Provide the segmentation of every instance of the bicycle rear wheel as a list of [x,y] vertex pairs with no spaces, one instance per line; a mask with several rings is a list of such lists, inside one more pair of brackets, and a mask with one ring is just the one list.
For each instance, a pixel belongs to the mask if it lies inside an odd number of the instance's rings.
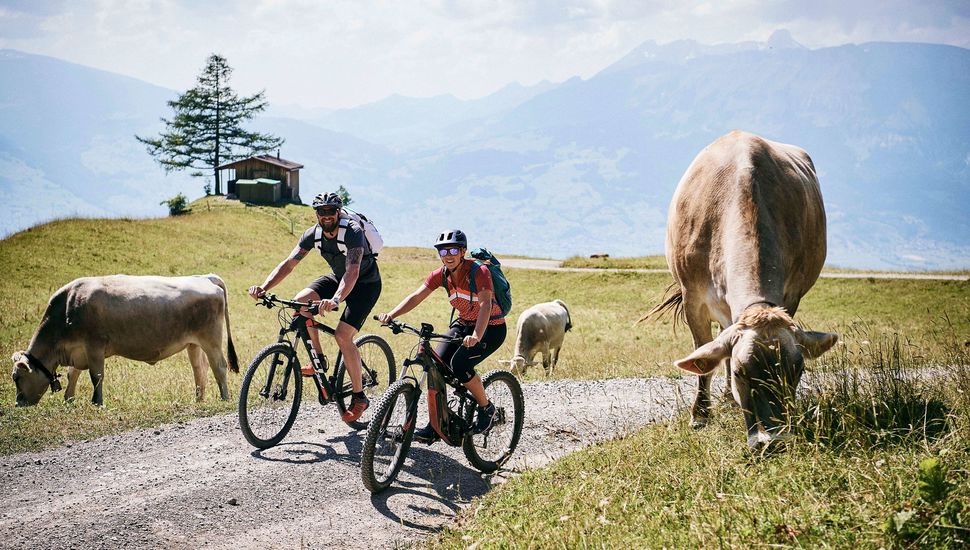
[[[387,342],[378,335],[363,335],[355,340],[355,344],[361,356],[362,370],[362,384],[364,393],[372,403],[372,407],[365,411],[359,419],[347,424],[357,430],[366,429],[374,415],[374,406],[384,393],[390,384],[396,380],[396,369],[392,350]],[[336,386],[340,389],[337,396],[338,406],[341,413],[349,407],[352,393],[352,384],[342,355],[338,355],[337,362],[337,379]]]
[[302,397],[302,379],[295,351],[288,343],[277,343],[266,347],[258,353],[248,368],[241,385],[239,399],[239,421],[241,430],[246,439],[255,447],[265,449],[278,444],[290,430],[297,415]]
[[417,418],[417,402],[420,390],[409,381],[401,380],[391,385],[376,408],[373,419],[366,433],[361,458],[361,474],[364,485],[372,494],[387,489],[396,477],[404,463],[413,438]]
[[[524,398],[520,384],[510,372],[496,369],[485,374],[482,379],[486,394],[497,410],[498,417],[490,430],[482,434],[468,434],[463,441],[463,450],[466,457],[475,468],[484,473],[494,472],[510,458],[519,440],[524,422]],[[474,421],[473,417],[465,420]]]

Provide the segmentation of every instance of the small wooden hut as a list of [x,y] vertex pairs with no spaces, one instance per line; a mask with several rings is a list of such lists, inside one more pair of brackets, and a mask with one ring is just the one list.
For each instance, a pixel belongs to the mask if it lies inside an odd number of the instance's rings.
[[221,178],[227,182],[227,193],[237,196],[241,201],[253,203],[268,204],[283,202],[301,203],[299,192],[299,171],[303,165],[282,158],[278,155],[259,155],[221,165],[217,169],[228,171],[228,177]]

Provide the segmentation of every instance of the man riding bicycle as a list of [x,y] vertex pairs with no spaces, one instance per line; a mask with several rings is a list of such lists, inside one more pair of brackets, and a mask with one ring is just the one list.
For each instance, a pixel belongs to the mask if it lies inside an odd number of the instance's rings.
[[[436,352],[452,370],[456,377],[473,395],[478,405],[478,409],[473,431],[478,434],[489,430],[495,420],[496,408],[488,399],[481,378],[473,369],[498,349],[505,340],[507,329],[500,307],[493,297],[493,283],[487,266],[482,265],[472,274],[473,260],[464,257],[467,247],[467,237],[460,229],[442,232],[434,244],[443,266],[431,272],[422,284],[391,311],[378,317],[384,323],[408,312],[425,300],[435,289],[444,286],[451,304],[459,314],[447,334],[456,339],[439,344]],[[414,433],[415,440],[429,445],[439,438],[430,424]],[[471,293],[470,279],[474,275],[477,292]]]
[[[335,331],[335,338],[346,362],[346,367],[351,379],[353,393],[350,405],[342,417],[343,422],[355,422],[369,406],[369,401],[363,392],[361,377],[361,357],[353,340],[380,296],[382,284],[376,257],[371,250],[363,228],[353,218],[341,217],[343,202],[336,193],[317,194],[312,203],[318,223],[305,231],[292,251],[267,277],[263,284],[251,287],[248,292],[255,300],[284,280],[310,251],[316,247],[333,271],[311,282],[295,296],[293,300],[319,302],[321,314],[333,311],[343,301],[344,309]],[[314,350],[320,356],[322,351],[317,330],[309,331]],[[303,369],[303,375],[312,376],[312,365]],[[312,323],[312,316],[304,309],[301,314],[308,317],[308,323]]]

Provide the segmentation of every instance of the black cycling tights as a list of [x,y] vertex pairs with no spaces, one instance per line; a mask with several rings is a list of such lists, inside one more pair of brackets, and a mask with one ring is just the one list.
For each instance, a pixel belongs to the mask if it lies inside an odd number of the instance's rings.
[[[457,379],[464,384],[470,380],[476,375],[474,367],[491,355],[501,346],[507,335],[506,323],[495,325],[488,325],[484,337],[477,345],[470,348],[465,347],[459,342],[443,342],[437,346],[436,351],[441,358],[450,366]],[[453,337],[471,335],[474,327],[461,325],[455,322],[446,334]]]

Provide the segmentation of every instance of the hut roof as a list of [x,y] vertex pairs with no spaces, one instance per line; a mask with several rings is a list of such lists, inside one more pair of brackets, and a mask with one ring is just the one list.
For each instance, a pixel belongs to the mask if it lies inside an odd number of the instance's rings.
[[254,160],[281,167],[288,170],[297,170],[303,168],[303,165],[289,160],[279,158],[272,155],[257,155],[255,156],[224,164],[218,167],[219,170],[235,168],[237,165],[250,160]]

